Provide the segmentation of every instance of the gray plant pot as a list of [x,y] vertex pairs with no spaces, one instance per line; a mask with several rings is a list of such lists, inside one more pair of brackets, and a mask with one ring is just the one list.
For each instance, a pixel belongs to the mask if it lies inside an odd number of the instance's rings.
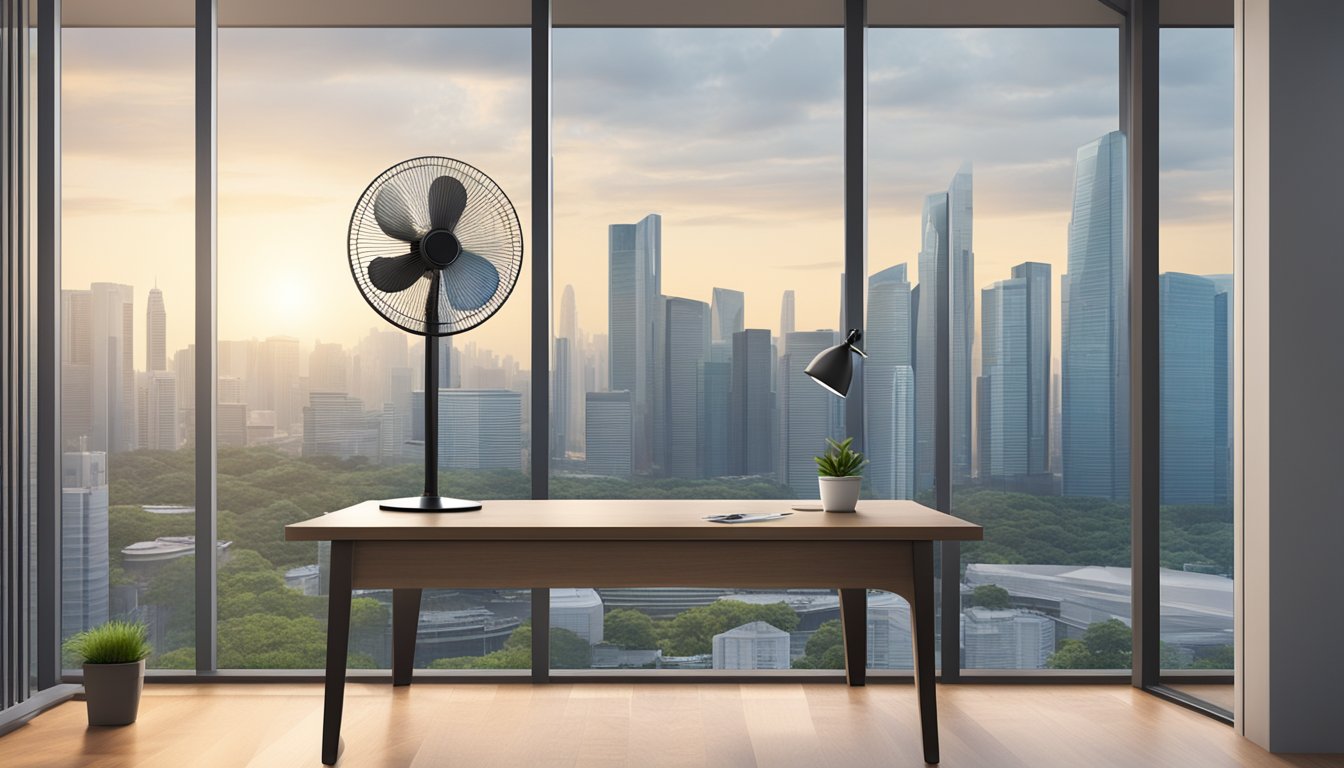
[[136,721],[144,678],[145,660],[135,662],[116,664],[83,664],[88,717],[89,726],[126,725]]

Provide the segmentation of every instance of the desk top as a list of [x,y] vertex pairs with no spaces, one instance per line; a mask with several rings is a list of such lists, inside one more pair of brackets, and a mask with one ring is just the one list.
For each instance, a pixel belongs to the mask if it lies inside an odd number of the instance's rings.
[[458,513],[395,512],[379,510],[377,501],[370,501],[285,527],[287,541],[337,540],[677,540],[768,541],[835,540],[982,540],[982,527],[910,501],[861,500],[855,513],[794,512],[788,518],[756,523],[724,524],[705,521],[704,516],[734,513],[764,514],[790,511],[791,505],[809,503],[785,500],[485,500],[481,511]]

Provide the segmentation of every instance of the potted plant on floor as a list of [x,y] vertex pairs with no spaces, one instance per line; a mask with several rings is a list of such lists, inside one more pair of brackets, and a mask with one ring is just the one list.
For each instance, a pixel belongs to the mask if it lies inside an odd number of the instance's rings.
[[818,467],[820,494],[823,510],[827,512],[854,512],[860,495],[861,477],[861,469],[866,462],[863,455],[851,449],[853,438],[849,437],[840,443],[828,438],[828,451],[821,456],[814,457]]
[[146,659],[153,650],[147,640],[148,628],[144,623],[113,620],[95,628],[76,634],[66,641],[66,649],[82,659],[89,725],[126,725],[136,721],[143,682]]

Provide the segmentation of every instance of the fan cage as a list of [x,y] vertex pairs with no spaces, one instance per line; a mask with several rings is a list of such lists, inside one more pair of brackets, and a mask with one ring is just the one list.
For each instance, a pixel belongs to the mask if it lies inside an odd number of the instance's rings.
[[[502,307],[516,285],[523,262],[523,236],[517,213],[508,196],[489,176],[470,164],[448,157],[426,156],[403,161],[385,170],[370,183],[359,199],[352,214],[348,239],[350,268],[360,294],[373,310],[394,326],[417,335],[440,337],[466,332],[484,322]],[[427,327],[427,310],[431,281],[429,271],[404,292],[388,293],[374,286],[369,277],[369,264],[377,258],[402,256],[412,250],[412,244],[387,235],[378,224],[373,211],[378,194],[388,188],[402,195],[422,233],[429,229],[428,196],[431,183],[444,174],[457,178],[467,190],[467,203],[454,232],[464,249],[487,259],[499,273],[499,287],[482,307],[466,310],[452,306],[442,286],[437,298],[439,320],[433,329]]]

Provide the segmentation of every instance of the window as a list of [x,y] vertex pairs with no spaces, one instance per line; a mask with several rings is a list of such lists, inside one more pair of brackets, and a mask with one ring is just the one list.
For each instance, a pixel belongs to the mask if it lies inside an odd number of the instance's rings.
[[[424,340],[387,324],[364,301],[350,277],[346,235],[352,208],[367,185],[386,168],[414,156],[447,155],[477,166],[497,182],[529,222],[529,35],[521,29],[227,29],[220,32],[220,138],[218,414],[220,536],[233,543],[219,562],[219,666],[312,669],[324,666],[328,547],[283,541],[283,526],[372,498],[415,496],[423,490]],[[443,494],[471,498],[528,497],[529,302],[524,288],[487,323],[441,343],[440,482]],[[527,591],[427,591],[422,598],[416,666],[529,667]],[[352,608],[351,666],[390,667],[390,591],[357,592]],[[532,254],[527,252],[520,285],[528,285]]]
[[985,542],[963,544],[960,585],[961,605],[961,666],[966,669],[1119,668],[1129,667],[1129,567],[1127,328],[1124,238],[1124,141],[1118,129],[1117,32],[1113,29],[875,29],[869,35],[870,234],[865,375],[865,428],[873,495],[934,503],[935,468],[937,293],[944,278],[949,302],[952,514],[986,525]]
[[[843,431],[842,402],[803,376],[802,369],[817,352],[838,342],[842,261],[842,36],[839,29],[559,29],[553,35],[555,198],[554,286],[557,315],[552,352],[552,496],[575,498],[818,498],[814,456]],[[838,598],[826,589],[766,594],[724,586],[720,589],[553,590],[553,626],[583,638],[558,666],[614,668],[783,668],[819,665],[828,648],[838,649]],[[713,652],[734,632],[730,642],[783,651],[757,654]],[[749,629],[755,620],[769,623],[764,634]]]
[[1233,321],[1233,32],[1229,29],[1163,29],[1160,42],[1160,283],[1159,287],[1161,419],[1161,662],[1166,677],[1181,676],[1168,685],[1232,715],[1233,642],[1232,368],[1235,327]]
[[189,349],[194,335],[193,198],[193,37],[190,29],[66,29],[63,36],[62,123],[61,425],[63,458],[61,469],[61,638],[116,617],[145,620],[155,651],[150,666],[194,668],[194,452],[189,449],[192,421],[191,366],[177,350]]

